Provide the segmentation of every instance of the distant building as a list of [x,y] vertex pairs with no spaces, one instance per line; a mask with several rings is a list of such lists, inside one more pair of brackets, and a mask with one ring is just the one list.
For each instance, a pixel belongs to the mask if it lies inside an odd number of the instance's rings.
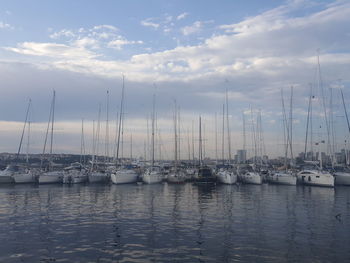
[[242,150],[237,150],[237,157],[236,162],[239,163],[245,163],[247,159],[247,152],[248,151],[244,150],[240,149]]

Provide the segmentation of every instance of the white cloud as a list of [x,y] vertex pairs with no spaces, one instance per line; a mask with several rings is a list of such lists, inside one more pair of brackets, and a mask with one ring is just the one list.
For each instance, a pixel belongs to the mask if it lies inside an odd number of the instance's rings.
[[143,41],[139,40],[140,41],[131,41],[121,38],[122,39],[117,39],[109,42],[107,46],[111,48],[114,48],[118,50],[121,50],[124,45],[130,45],[139,44],[143,44]]
[[160,25],[159,23],[156,23],[152,21],[152,18],[149,18],[141,21],[141,25],[147,27],[151,27],[155,29],[158,29]]
[[28,42],[24,42],[19,44],[15,48],[7,47],[4,49],[11,51],[22,54],[27,55],[39,56],[43,56],[61,59],[62,58],[69,58],[73,59],[84,58],[92,58],[97,57],[97,55],[83,48],[79,47],[72,47],[67,45],[54,43],[44,43]]
[[95,39],[87,37],[83,37],[83,38],[78,39],[73,42],[73,45],[80,48],[84,48],[89,47],[93,49],[95,49],[99,48],[99,42]]
[[199,33],[201,31],[205,24],[212,23],[214,22],[211,20],[209,21],[197,21],[192,24],[193,25],[187,26],[186,26],[180,29],[183,35],[187,36],[192,34]]
[[[50,38],[54,39],[58,39],[62,37],[71,38],[75,37],[76,35],[70,30],[64,29],[62,30],[61,30],[57,32],[55,32],[49,36]],[[52,31],[52,30],[53,29],[49,30]]]
[[91,28],[91,31],[96,30],[108,29],[108,30],[116,32],[117,30],[118,32],[118,28],[112,25],[96,25],[98,26],[94,26],[92,30]]
[[176,17],[177,20],[181,20],[185,18],[190,14],[186,12],[185,12],[181,14]]
[[14,27],[7,23],[5,23],[1,21],[0,22],[0,29],[14,29]]

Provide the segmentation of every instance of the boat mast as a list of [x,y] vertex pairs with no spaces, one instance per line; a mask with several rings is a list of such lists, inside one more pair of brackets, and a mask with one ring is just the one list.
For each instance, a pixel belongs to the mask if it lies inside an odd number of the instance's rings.
[[54,89],[53,93],[53,97],[52,110],[52,115],[51,128],[51,132],[50,147],[50,151],[49,166],[49,170],[53,169],[52,168],[52,159],[53,143],[53,139],[54,123],[54,117],[55,111],[54,113],[55,107],[55,98],[56,94]]
[[119,161],[119,149],[120,143],[121,131],[122,121],[124,98],[124,87],[125,89],[124,83],[125,79],[123,74],[122,76],[122,93],[120,107],[119,121],[118,128],[118,134],[117,145],[117,149],[116,160]]
[[27,144],[26,157],[26,161],[28,167],[29,164],[29,154],[30,138],[31,122],[29,119],[28,124],[27,139]]
[[306,160],[307,156],[307,148],[308,140],[309,126],[311,115],[310,116],[311,111],[312,95],[312,84],[310,84],[310,92],[308,106],[307,122],[306,127],[305,141],[304,150],[304,160]]
[[348,128],[349,135],[350,133],[350,126],[347,110],[345,105],[344,94],[343,96],[343,92],[340,88],[341,93],[342,101],[345,114]]
[[224,137],[225,127],[225,104],[223,104],[223,110],[222,114],[223,112],[222,118],[223,116],[222,121],[222,157],[221,155],[223,165],[225,164],[224,151],[224,139],[225,135]]
[[177,157],[178,153],[177,136],[177,110],[176,99],[174,102],[174,144],[175,142],[174,149],[174,159],[175,163],[174,164],[175,172],[177,172],[177,168],[178,156]]
[[199,116],[199,165],[201,168],[202,164],[202,136],[201,132],[202,134],[201,127],[201,116]]
[[151,151],[152,149],[152,167],[154,166],[155,158],[155,150],[154,146],[155,142],[154,135],[155,137],[155,94],[153,94],[153,102],[152,119],[152,136],[151,140],[152,146]]
[[96,132],[96,145],[95,160],[98,165],[98,157],[99,151],[100,137],[101,121],[100,122],[101,114],[101,104],[99,104],[98,119],[97,127]]
[[[195,163],[195,152],[194,148],[195,150],[194,139],[194,120],[192,120],[192,160],[194,165]],[[350,133],[350,128],[349,131]]]
[[82,117],[82,123],[81,134],[81,138],[80,155],[80,164],[83,165],[81,164],[85,163],[85,149],[84,132],[84,120]]
[[107,90],[106,101],[106,126],[105,143],[105,163],[107,163],[109,158],[109,90]]
[[[27,107],[25,121],[24,123],[22,132],[19,146],[16,158],[16,163],[18,162],[19,156],[21,149],[22,144],[25,131],[26,126],[28,119],[29,112],[31,103],[31,99],[29,99],[28,105]],[[28,136],[28,146],[27,151],[29,147],[29,134]],[[27,155],[27,160],[28,158],[28,153]]]
[[226,87],[226,121],[227,131],[228,147],[228,153],[229,163],[230,165],[232,160],[231,151],[231,146],[230,129],[229,118],[228,101],[228,90]]
[[217,135],[218,131],[217,124],[217,114],[215,111],[215,153],[216,165],[218,162],[218,140]]
[[290,112],[289,129],[289,145],[291,157],[291,163],[292,163],[294,159],[292,145],[292,131],[293,115],[293,86],[291,86],[290,103]]

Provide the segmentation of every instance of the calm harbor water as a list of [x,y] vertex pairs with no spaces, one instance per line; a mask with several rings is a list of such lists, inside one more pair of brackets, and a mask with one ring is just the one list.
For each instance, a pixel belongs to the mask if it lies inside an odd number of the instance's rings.
[[211,188],[198,187],[189,183],[184,185],[71,185],[16,185],[0,187],[0,262],[237,262],[350,262],[350,188],[345,187],[329,188],[297,186],[261,185],[218,186]]

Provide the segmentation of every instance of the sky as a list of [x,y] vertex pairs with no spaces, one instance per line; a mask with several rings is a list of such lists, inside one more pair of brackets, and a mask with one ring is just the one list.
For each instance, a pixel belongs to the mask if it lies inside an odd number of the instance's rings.
[[[220,150],[222,129],[222,108],[227,90],[230,127],[233,152],[243,147],[243,113],[245,117],[247,149],[252,151],[252,127],[256,125],[257,114],[261,111],[265,153],[271,156],[283,155],[283,121],[281,95],[283,89],[286,111],[290,108],[290,89],[293,85],[293,140],[295,155],[304,149],[309,93],[312,85],[315,139],[320,141],[326,137],[325,125],[316,122],[322,123],[323,108],[321,103],[326,101],[328,118],[333,111],[332,124],[337,151],[345,146],[348,135],[340,94],[341,89],[344,94],[347,106],[350,100],[350,30],[350,2],[345,0],[333,1],[290,0],[208,1],[78,1],[36,1],[1,0],[0,13],[0,152],[17,152],[28,100],[33,100],[30,114],[31,128],[29,136],[25,135],[25,145],[29,140],[29,152],[40,153],[43,148],[53,89],[56,93],[54,153],[79,153],[81,148],[82,119],[84,119],[84,139],[87,153],[91,153],[92,146],[93,122],[97,123],[99,105],[101,105],[101,129],[99,153],[113,153],[122,86],[122,76],[125,75],[124,155],[130,155],[131,145],[135,156],[142,156],[148,147],[147,126],[151,126],[152,99],[154,94],[157,120],[157,154],[165,158],[172,158],[174,100],[179,107],[181,127],[182,158],[186,158],[191,151],[192,135],[193,129],[196,153],[198,138],[198,118],[202,115],[204,130],[206,156],[215,157]],[[106,120],[107,89],[109,93],[109,135],[106,140]],[[104,149],[105,141],[111,142],[108,150]],[[321,63],[318,71],[317,55]]]

